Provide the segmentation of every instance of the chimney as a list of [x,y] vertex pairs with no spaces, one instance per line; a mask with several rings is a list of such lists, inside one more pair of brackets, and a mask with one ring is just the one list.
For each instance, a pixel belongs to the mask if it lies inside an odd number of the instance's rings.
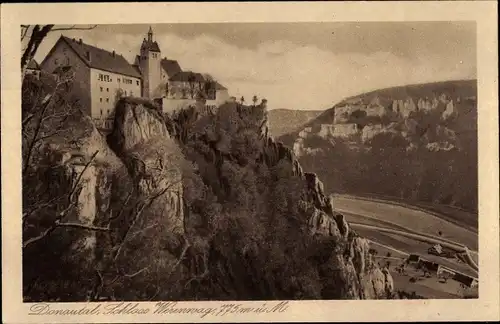
[[90,51],[87,51],[86,54],[87,58],[90,63],[91,60],[91,55]]
[[79,42],[80,46],[82,43],[82,39],[80,37]]

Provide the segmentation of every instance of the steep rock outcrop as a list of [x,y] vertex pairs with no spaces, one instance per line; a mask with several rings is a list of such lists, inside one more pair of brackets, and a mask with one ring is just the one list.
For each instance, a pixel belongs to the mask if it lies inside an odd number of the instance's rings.
[[127,97],[120,100],[117,104],[115,110],[115,117],[113,126],[113,130],[109,137],[112,140],[108,141],[114,151],[122,151],[130,149],[139,143],[144,142],[152,138],[170,138],[169,133],[163,119],[163,117],[156,106],[146,100]]
[[146,102],[128,98],[124,98],[118,102],[115,113],[114,127],[112,133],[108,135],[108,143],[125,164],[140,197],[151,204],[150,211],[156,211],[164,215],[163,219],[164,225],[171,229],[172,233],[180,234],[184,233],[184,218],[182,198],[182,176],[181,172],[182,154],[178,146],[170,136],[163,117],[154,106]]
[[[24,279],[28,282],[37,281],[48,283],[63,280],[72,283],[57,288],[57,292],[34,285],[24,292],[35,299],[54,300],[55,296],[66,301],[81,300],[85,291],[91,291],[95,284],[95,270],[101,262],[100,250],[107,238],[103,237],[102,233],[111,232],[109,215],[114,207],[112,202],[121,199],[116,197],[129,189],[124,165],[116,155],[110,150],[105,141],[89,117],[83,117],[76,127],[66,130],[73,135],[69,142],[66,137],[53,137],[43,142],[38,163],[33,165],[33,172],[23,182],[31,189],[35,188],[37,209],[26,217],[23,232],[25,266]],[[32,197],[27,197],[25,203],[29,204]],[[26,262],[35,262],[37,266],[30,265]],[[65,270],[78,268],[78,272]],[[47,235],[39,240],[41,233]]]
[[[260,154],[256,155],[258,162],[264,163],[269,167],[275,166],[282,161],[286,161],[290,163],[294,175],[305,180],[305,184],[303,200],[299,204],[310,230],[310,235],[317,239],[320,245],[326,244],[327,256],[318,266],[323,282],[322,297],[328,299],[343,298],[386,298],[390,296],[393,290],[391,277],[389,273],[385,273],[379,269],[368,252],[369,248],[368,241],[360,237],[350,228],[343,215],[335,214],[331,199],[325,195],[323,184],[314,173],[305,173],[292,151],[281,143],[267,136],[265,115],[251,107],[233,104],[226,105],[218,115],[218,124],[222,129],[218,134],[231,134],[231,128],[236,132],[252,132],[262,141]],[[212,160],[216,165],[231,161],[238,164],[240,160],[237,152],[233,152],[229,143],[216,143],[219,135],[213,134],[207,136],[205,131],[200,131],[203,135],[192,135],[206,141],[205,149],[214,150],[211,154],[204,152],[205,156],[216,156],[223,161]],[[182,130],[196,123],[197,118],[192,113],[190,118],[184,113],[173,117],[172,124],[169,128]],[[237,265],[222,263],[219,259],[216,268],[231,268],[224,274],[238,281],[234,268]],[[248,118],[244,129],[238,128],[234,118]],[[252,266],[248,263],[247,268]]]

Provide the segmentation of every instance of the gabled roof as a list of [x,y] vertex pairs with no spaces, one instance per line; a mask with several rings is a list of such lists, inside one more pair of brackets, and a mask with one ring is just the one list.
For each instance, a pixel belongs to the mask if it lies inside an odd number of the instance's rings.
[[215,89],[218,90],[226,90],[228,89],[219,83],[220,82],[215,81]]
[[173,76],[169,78],[170,81],[174,81],[191,82],[191,81],[198,82],[204,82],[205,80],[202,74],[193,72],[191,71],[182,71],[177,73]]
[[138,55],[136,55],[134,61],[133,65],[135,65],[139,66],[140,62],[140,56]]
[[41,70],[39,65],[36,61],[35,59],[32,59],[28,64],[26,68],[28,69],[35,70]]
[[[80,40],[71,39],[62,35],[58,41],[58,44],[61,40],[66,43],[80,58],[87,66],[105,71],[124,75],[139,78],[141,77],[140,73],[135,69],[133,67],[122,55],[92,46],[79,41]],[[50,56],[52,51],[50,51],[46,58]],[[90,53],[90,60],[88,56]],[[58,45],[56,44],[54,48]]]
[[140,69],[139,65],[134,64],[134,65],[131,66],[136,70],[136,72],[140,75],[142,75],[142,73]]
[[141,47],[141,49],[144,49],[150,51],[157,52],[161,52],[158,44],[156,41],[152,41],[146,40],[144,37]]
[[171,77],[182,71],[182,70],[179,64],[176,60],[169,60],[165,58],[161,60],[161,65],[162,69],[166,72],[169,77]]

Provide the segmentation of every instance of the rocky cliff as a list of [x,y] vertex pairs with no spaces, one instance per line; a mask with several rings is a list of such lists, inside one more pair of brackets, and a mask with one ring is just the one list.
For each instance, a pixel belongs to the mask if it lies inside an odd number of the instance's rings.
[[[170,117],[161,115],[153,105],[141,100],[125,98],[117,103],[113,130],[105,140],[88,118],[78,126],[86,129],[74,142],[47,143],[44,153],[46,160],[33,170],[36,177],[25,179],[25,186],[40,181],[46,187],[44,199],[48,202],[55,196],[66,202],[54,206],[60,218],[36,214],[42,221],[27,221],[24,236],[25,300],[58,300],[62,301],[91,300],[223,299],[366,298],[388,298],[392,292],[392,278],[387,271],[379,269],[368,252],[368,242],[356,234],[341,215],[335,214],[321,182],[315,174],[304,172],[290,149],[268,137],[266,106],[248,107],[235,104],[224,104],[216,114],[204,114],[190,108]],[[50,232],[45,240],[36,240],[46,230]],[[57,263],[59,271],[51,271]],[[43,178],[50,174],[50,182]]]
[[296,131],[282,136],[279,140],[292,147],[304,168],[317,173],[331,190],[343,193],[387,196],[418,202],[442,204],[463,208],[473,212],[477,211],[477,175],[466,170],[477,168],[477,113],[476,80],[468,80],[412,85],[378,90],[345,99]]
[[[316,174],[304,172],[300,164],[294,155],[291,149],[267,136],[267,115],[265,110],[260,107],[247,107],[236,104],[228,104],[221,107],[215,123],[215,131],[207,126],[207,121],[197,116],[196,112],[184,112],[173,119],[171,128],[181,129],[192,125],[192,137],[200,139],[205,146],[204,155],[220,157],[212,160],[215,166],[230,162],[242,166],[251,164],[250,158],[272,169],[285,161],[288,170],[294,177],[303,179],[302,199],[297,203],[307,225],[309,235],[332,248],[327,254],[325,262],[318,265],[319,277],[324,277],[327,283],[322,288],[321,298],[386,298],[391,295],[393,288],[392,278],[388,272],[377,267],[368,251],[368,242],[351,230],[342,215],[334,213],[332,202],[325,194],[322,182],[318,178]],[[250,152],[246,152],[245,159],[238,155],[243,153],[234,149],[235,143],[228,143],[226,136],[230,135],[234,139],[238,139],[243,134],[251,134],[251,138],[256,141],[245,146]],[[197,127],[197,121],[204,125],[202,132]],[[189,139],[184,138],[184,145],[189,144]],[[219,169],[216,174],[223,174]],[[225,184],[230,187],[236,184]],[[213,151],[208,154],[206,150]]]

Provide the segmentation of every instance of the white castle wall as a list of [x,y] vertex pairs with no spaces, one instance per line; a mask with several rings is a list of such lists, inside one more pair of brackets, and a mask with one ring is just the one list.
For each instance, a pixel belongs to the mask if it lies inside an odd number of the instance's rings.
[[358,133],[358,129],[356,124],[336,124],[334,127],[334,131],[333,136],[337,137],[341,137],[345,138],[350,136],[355,135]]

